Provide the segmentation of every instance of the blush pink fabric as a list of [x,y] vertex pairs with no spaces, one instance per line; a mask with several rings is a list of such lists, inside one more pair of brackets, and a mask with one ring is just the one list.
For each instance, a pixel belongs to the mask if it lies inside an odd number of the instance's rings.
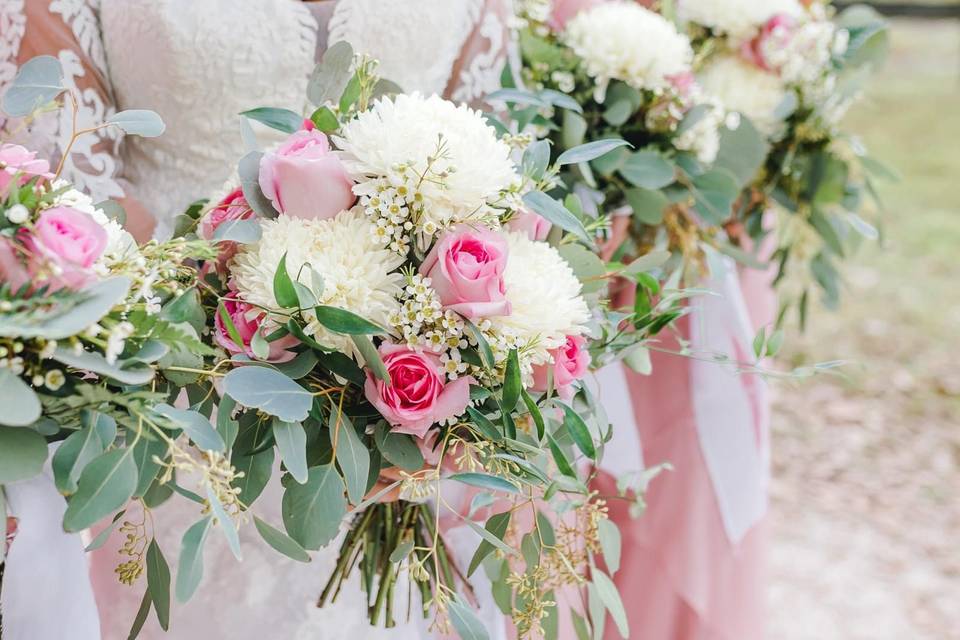
[[[752,527],[738,543],[731,543],[725,528],[701,445],[691,400],[696,392],[691,383],[691,359],[652,351],[653,375],[647,376],[625,371],[642,449],[642,460],[649,466],[668,461],[674,468],[653,480],[646,497],[647,511],[638,519],[631,519],[623,502],[610,501],[610,515],[623,534],[622,566],[614,577],[625,604],[632,636],[660,640],[759,640],[764,637],[765,561],[766,520]],[[755,324],[771,323],[776,306],[769,272],[752,270],[741,272],[741,284],[751,318]],[[616,493],[615,477],[602,472],[595,486],[603,495]],[[609,619],[604,636],[610,640],[621,637]],[[686,317],[678,323],[682,336],[691,335]],[[675,350],[680,346],[675,342],[663,345],[666,350]],[[742,380],[747,387],[754,382],[746,375]],[[745,425],[760,429],[766,425]],[[766,420],[765,411],[757,419]]]

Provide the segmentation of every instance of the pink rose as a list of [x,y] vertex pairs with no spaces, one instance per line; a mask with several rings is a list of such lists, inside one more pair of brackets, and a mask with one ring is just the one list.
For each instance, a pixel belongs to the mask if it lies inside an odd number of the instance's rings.
[[[199,227],[199,235],[206,240],[212,240],[217,229],[226,222],[248,219],[254,217],[254,213],[246,201],[241,188],[237,188],[225,197],[201,219]],[[204,264],[203,272],[206,273],[213,269],[218,273],[224,276],[227,272],[227,263],[237,252],[237,242],[222,242],[218,245],[219,253],[218,258],[215,262],[211,261]]]
[[[215,324],[214,339],[217,343],[231,354],[244,354],[251,358],[256,358],[250,345],[255,334],[260,328],[267,314],[242,301],[224,299],[223,304],[243,344],[239,345],[232,339],[219,312],[215,314]],[[266,361],[273,362],[285,362],[294,358],[296,354],[288,350],[299,343],[293,336],[287,336],[269,343],[269,355]]]
[[352,206],[356,198],[352,191],[353,184],[337,158],[331,153],[328,138],[321,132],[314,130],[300,130],[291,135],[275,152],[266,153],[261,160],[259,178],[259,183],[264,194],[279,212],[295,217],[307,219],[327,219]]
[[769,19],[760,32],[755,38],[743,44],[741,50],[743,56],[752,63],[767,71],[776,71],[768,59],[769,52],[781,50],[788,45],[793,36],[797,22],[795,18],[787,14],[778,14]]
[[580,336],[568,336],[564,345],[549,352],[554,360],[553,364],[544,364],[535,366],[533,372],[534,380],[533,391],[544,392],[548,390],[548,384],[549,372],[553,372],[553,387],[562,398],[569,398],[572,394],[572,384],[586,375],[590,362],[590,357],[586,347],[586,339]]
[[427,256],[420,268],[420,273],[429,278],[445,309],[450,309],[470,319],[485,317],[510,315],[511,306],[505,295],[506,288],[503,277],[508,257],[508,247],[505,239],[499,234],[489,230],[476,230],[463,226],[444,234]]
[[554,0],[552,12],[548,24],[553,30],[558,32],[563,30],[568,22],[580,12],[601,3],[601,0]]
[[34,177],[39,176],[46,179],[53,178],[48,161],[36,159],[36,154],[19,145],[9,144],[2,144],[0,148],[0,196],[5,196],[11,183],[17,174],[21,175],[17,185],[21,186]]
[[378,379],[368,369],[364,395],[392,426],[394,432],[410,434],[423,439],[431,426],[463,413],[470,401],[469,388],[474,379],[468,376],[447,383],[438,356],[412,350],[406,346],[384,343],[379,347],[379,352],[390,375],[390,385]]
[[27,265],[36,287],[47,285],[53,290],[62,288],[81,289],[97,277],[91,268],[104,252],[108,241],[107,231],[88,214],[66,206],[61,206],[45,210],[40,215],[31,232],[21,227],[18,237],[28,258]]
[[691,96],[696,86],[696,79],[694,74],[690,71],[675,74],[667,77],[668,82],[671,84],[679,97],[685,100]]
[[248,204],[243,194],[242,188],[238,188],[227,195],[214,207],[208,211],[200,221],[199,230],[199,235],[206,240],[212,240],[215,232],[224,223],[230,221],[244,220],[253,217],[254,213]]
[[522,208],[507,224],[507,228],[511,231],[525,233],[529,239],[536,241],[544,241],[547,237],[553,225],[540,215]]

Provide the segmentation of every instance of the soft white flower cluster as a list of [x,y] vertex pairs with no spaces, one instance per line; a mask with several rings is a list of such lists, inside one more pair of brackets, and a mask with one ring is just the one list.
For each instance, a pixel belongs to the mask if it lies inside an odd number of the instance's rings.
[[702,70],[698,76],[698,80],[705,93],[720,100],[727,110],[737,112],[749,117],[760,132],[769,137],[777,134],[783,126],[782,119],[778,117],[777,110],[787,95],[787,88],[780,77],[764,70],[735,54],[723,54],[714,57]]
[[344,125],[335,141],[341,150],[340,161],[357,185],[354,189],[366,211],[384,230],[374,230],[382,245],[400,251],[407,242],[402,236],[416,235],[424,248],[438,231],[463,222],[477,223],[496,219],[499,214],[497,207],[507,206],[520,183],[510,156],[510,147],[498,138],[495,130],[486,123],[481,112],[453,103],[435,95],[426,98],[416,93],[377,100],[371,108]]
[[466,333],[464,320],[456,313],[450,310],[443,310],[439,297],[431,285],[431,279],[418,274],[408,274],[407,284],[400,295],[401,309],[390,315],[389,324],[403,339],[410,348],[427,350],[439,355],[447,377],[451,380],[456,379],[468,371],[469,365],[462,360],[460,350],[468,347],[471,343]]
[[597,101],[602,101],[606,87],[611,80],[620,80],[639,90],[661,92],[671,87],[671,78],[690,71],[693,58],[693,52],[688,38],[677,31],[676,27],[662,16],[631,1],[620,0],[599,4],[578,14],[566,26],[562,39],[582,59],[587,73],[597,81]]
[[[375,238],[371,223],[358,208],[354,208],[327,220],[306,220],[282,215],[275,219],[261,221],[262,235],[259,242],[241,247],[231,265],[232,281],[242,299],[252,305],[269,310],[280,310],[274,295],[273,281],[281,259],[286,255],[286,268],[291,277],[310,289],[320,304],[343,308],[384,327],[388,326],[390,317],[401,309],[397,298],[404,281],[404,275],[395,271],[403,264],[404,258],[384,247]],[[313,319],[304,330],[321,343],[348,354],[355,353],[351,338],[330,331],[318,323],[312,310],[305,310],[304,317]]]
[[717,35],[729,36],[737,43],[753,38],[764,24],[773,16],[780,15],[799,17],[803,15],[804,9],[797,0],[679,0],[677,7],[678,18],[684,22],[691,22],[709,28]]

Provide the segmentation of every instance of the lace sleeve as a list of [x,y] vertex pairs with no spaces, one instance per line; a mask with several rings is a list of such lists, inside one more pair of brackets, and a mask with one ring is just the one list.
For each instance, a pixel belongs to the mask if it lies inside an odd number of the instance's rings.
[[[97,0],[1,0],[0,5],[0,91],[4,90],[15,74],[17,66],[38,55],[56,56],[64,69],[64,84],[76,96],[78,104],[77,127],[83,129],[100,124],[114,112],[113,100],[108,80],[104,50],[99,27]],[[64,165],[63,176],[97,200],[123,197],[124,191],[120,184],[119,146],[122,134],[113,126],[82,136],[74,145]],[[71,135],[73,114],[69,106],[57,112],[44,114],[28,123],[6,123],[6,128],[17,140],[58,161]]]
[[484,96],[500,88],[500,76],[507,59],[511,42],[509,30],[512,13],[512,0],[483,0],[475,5],[474,27],[464,44],[459,57],[456,62],[445,94],[456,102],[466,102],[478,107]]

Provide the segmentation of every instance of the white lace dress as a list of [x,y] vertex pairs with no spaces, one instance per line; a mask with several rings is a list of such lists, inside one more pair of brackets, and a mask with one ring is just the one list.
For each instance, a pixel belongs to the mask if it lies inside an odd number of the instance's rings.
[[[473,101],[497,87],[506,45],[506,0],[340,0],[322,30],[316,20],[330,9],[288,0],[0,0],[0,92],[15,74],[17,65],[41,53],[56,55],[66,68],[66,83],[80,95],[80,127],[99,122],[114,109],[149,108],[161,113],[168,131],[158,139],[120,138],[111,130],[89,138],[68,157],[65,175],[99,199],[125,196],[135,198],[158,218],[158,235],[168,234],[173,217],[191,202],[220,190],[244,150],[238,127],[238,112],[260,106],[300,107],[319,44],[343,40],[381,60],[382,73],[408,90],[445,94],[459,101]],[[211,535],[206,547],[204,580],[197,594],[187,605],[174,604],[171,631],[162,633],[152,613],[140,638],[262,640],[430,637],[414,602],[412,620],[388,631],[367,626],[366,605],[356,581],[344,587],[337,604],[318,610],[314,604],[334,564],[337,542],[316,554],[310,565],[293,562],[267,548],[251,525],[242,527],[243,563],[236,562],[219,535]],[[119,534],[91,558],[104,640],[125,639],[145,586],[143,578],[132,589],[118,584],[112,568],[118,563]],[[193,503],[174,499],[158,509],[153,517],[164,526],[157,536],[171,566],[175,567],[181,534],[199,515]],[[25,133],[35,146],[60,140],[69,132],[68,115],[40,120]],[[280,525],[280,487],[273,481],[253,509],[273,525]],[[491,601],[483,603],[481,614],[494,638],[505,636],[504,623]],[[469,546],[468,531],[449,531],[450,544]],[[406,597],[397,597],[398,609],[406,611]]]

